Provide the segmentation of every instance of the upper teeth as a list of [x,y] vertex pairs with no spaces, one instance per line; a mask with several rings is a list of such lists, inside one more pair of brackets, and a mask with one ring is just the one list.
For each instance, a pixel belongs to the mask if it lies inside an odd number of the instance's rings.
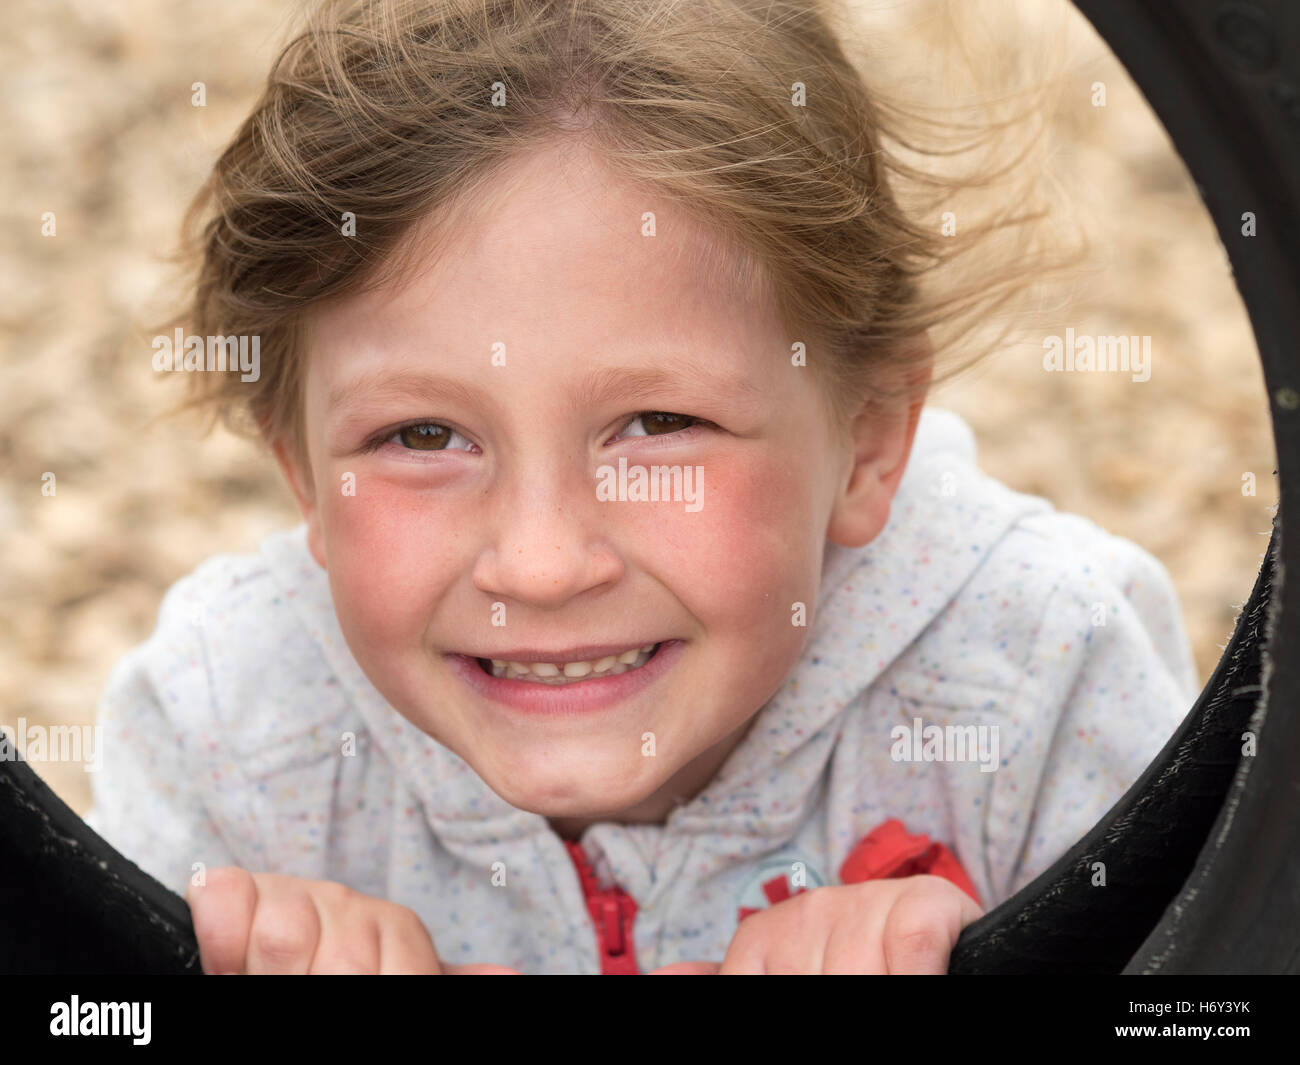
[[639,648],[633,648],[616,655],[609,655],[596,660],[556,663],[539,662],[529,663],[491,659],[493,676],[515,679],[524,679],[546,683],[562,684],[570,680],[584,678],[594,673],[612,675],[640,667],[647,661],[656,644],[649,644]]

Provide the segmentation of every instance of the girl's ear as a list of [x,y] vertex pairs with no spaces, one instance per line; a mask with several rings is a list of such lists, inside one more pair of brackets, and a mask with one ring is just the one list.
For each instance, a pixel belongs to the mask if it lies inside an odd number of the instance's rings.
[[887,524],[894,495],[905,471],[933,371],[933,346],[928,335],[924,333],[908,342],[907,348],[915,363],[906,372],[907,394],[889,406],[870,400],[865,401],[855,418],[849,431],[852,458],[837,493],[826,535],[831,542],[846,547],[861,547],[875,539]]
[[315,499],[311,473],[299,457],[298,450],[282,435],[271,442],[271,448],[278,464],[296,500],[307,527],[307,541],[311,553],[323,570],[327,568],[319,511]]

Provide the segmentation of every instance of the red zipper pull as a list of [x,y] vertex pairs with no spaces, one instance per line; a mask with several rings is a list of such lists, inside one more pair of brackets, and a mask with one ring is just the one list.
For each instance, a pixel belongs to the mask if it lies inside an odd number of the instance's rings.
[[632,927],[637,909],[636,901],[617,885],[605,890],[598,890],[596,877],[584,853],[578,844],[565,840],[564,844],[575,865],[596,935],[604,975],[639,975],[632,935]]

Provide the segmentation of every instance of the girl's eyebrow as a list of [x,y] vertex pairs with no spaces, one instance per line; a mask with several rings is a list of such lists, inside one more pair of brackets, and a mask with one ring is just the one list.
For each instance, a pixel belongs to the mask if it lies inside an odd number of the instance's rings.
[[716,409],[726,409],[738,415],[755,415],[763,409],[764,392],[742,375],[711,370],[695,362],[677,362],[656,367],[640,368],[603,367],[591,372],[580,386],[571,393],[571,405],[575,407],[598,406],[617,400],[632,402],[670,395],[679,396],[696,405],[703,400]]
[[361,374],[334,387],[329,394],[326,410],[327,416],[341,406],[363,406],[370,403],[377,404],[404,398],[449,400],[469,404],[483,399],[488,393],[484,390],[449,377],[415,369],[390,370],[374,369]]
[[[601,367],[591,372],[578,387],[568,393],[571,410],[623,400],[630,403],[667,396],[680,397],[683,401],[740,416],[757,415],[764,407],[764,391],[742,375],[711,370],[697,363],[679,363],[655,367]],[[495,401],[492,390],[428,371],[404,369],[392,371],[370,370],[334,387],[327,398],[327,416],[342,406],[363,409],[372,404],[377,406],[396,400],[448,401],[469,405]],[[496,367],[493,372],[506,372],[504,367]]]

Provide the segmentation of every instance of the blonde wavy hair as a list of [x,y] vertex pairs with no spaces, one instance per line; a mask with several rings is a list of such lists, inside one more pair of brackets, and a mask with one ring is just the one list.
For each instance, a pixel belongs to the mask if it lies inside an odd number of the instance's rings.
[[[830,416],[843,426],[866,400],[897,398],[899,376],[918,355],[909,340],[926,331],[934,342],[934,384],[959,373],[1001,343],[1015,318],[993,335],[983,327],[1015,305],[1045,276],[1079,262],[1083,247],[1042,235],[1051,212],[1032,153],[1042,131],[1043,98],[1012,94],[928,116],[868,84],[869,46],[845,51],[861,35],[846,7],[819,0],[324,0],[308,5],[270,71],[265,89],[184,214],[177,260],[190,274],[179,311],[159,327],[198,335],[259,335],[262,375],[252,383],[231,374],[186,373],[191,392],[178,409],[202,407],[240,433],[288,441],[305,460],[301,406],[307,313],[323,302],[399,278],[411,264],[411,232],[449,232],[511,158],[549,138],[583,136],[621,174],[677,202],[716,239],[710,256],[773,302],[794,334],[822,337],[807,364],[820,377]],[[342,235],[344,211],[355,215],[355,235]],[[493,92],[504,85],[507,105],[492,106]]]

